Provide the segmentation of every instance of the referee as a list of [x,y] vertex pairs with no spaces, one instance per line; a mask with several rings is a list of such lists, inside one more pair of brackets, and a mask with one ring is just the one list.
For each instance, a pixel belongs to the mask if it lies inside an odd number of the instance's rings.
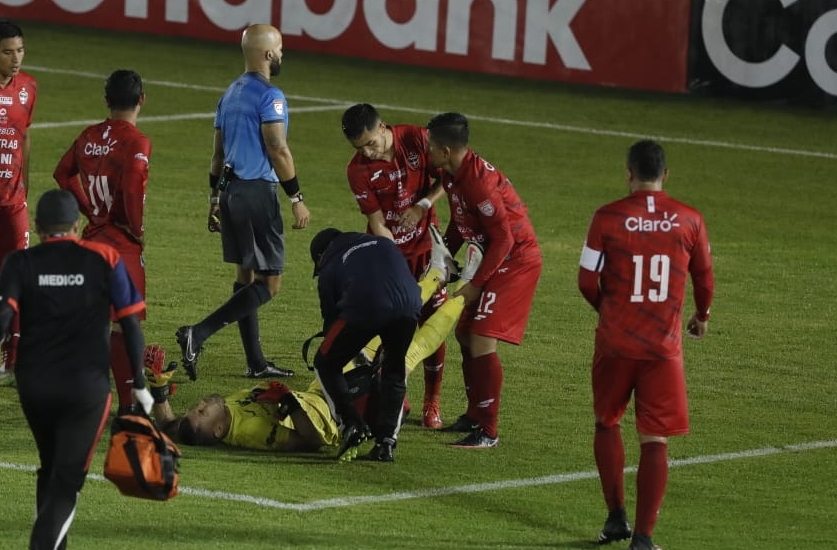
[[0,335],[6,338],[13,315],[19,315],[21,329],[15,373],[20,402],[38,448],[40,467],[37,472],[37,513],[30,540],[30,549],[65,549],[67,533],[74,516],[77,497],[84,483],[93,453],[110,411],[109,344],[111,306],[123,330],[134,374],[132,396],[149,413],[154,401],[145,386],[142,356],[144,340],[136,314],[146,306],[133,285],[117,252],[108,245],[79,240],[79,211],[75,198],[67,191],[55,189],[43,193],[36,207],[35,227],[42,244],[8,255],[0,275]]
[[208,227],[211,232],[220,231],[224,261],[238,266],[232,297],[196,325],[181,326],[176,333],[184,368],[192,381],[197,377],[197,361],[203,343],[224,326],[237,322],[247,362],[246,378],[266,378],[292,376],[293,370],[278,368],[265,358],[260,342],[258,308],[269,301],[279,291],[284,267],[284,244],[283,223],[277,191],[279,185],[289,198],[294,219],[293,228],[304,229],[309,223],[309,212],[304,202],[287,139],[288,123],[288,107],[284,93],[270,82],[270,78],[279,75],[282,61],[282,36],[275,26],[256,24],[246,28],[242,36],[241,46],[245,62],[245,72],[232,82],[219,100],[214,123],[214,147],[210,165],[209,181],[210,189]]

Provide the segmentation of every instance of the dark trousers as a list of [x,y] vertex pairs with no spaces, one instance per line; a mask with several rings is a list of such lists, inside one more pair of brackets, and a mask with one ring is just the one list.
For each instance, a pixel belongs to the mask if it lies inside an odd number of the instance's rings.
[[92,457],[108,417],[111,403],[111,392],[95,396],[72,392],[63,393],[52,392],[48,395],[19,388],[22,408],[35,440],[39,454],[40,466],[37,472],[37,513],[30,540],[30,550],[65,548],[67,533],[74,517],[77,498],[84,484]]
[[364,346],[375,336],[381,336],[383,355],[381,367],[378,423],[374,431],[377,439],[394,438],[400,423],[401,412],[406,391],[406,372],[405,357],[417,326],[416,318],[403,317],[394,319],[383,325],[374,327],[363,327],[349,324],[340,318],[329,328],[313,362],[326,396],[333,404],[342,424],[361,423],[361,418],[353,403],[354,396],[350,394],[342,368],[357,356]]

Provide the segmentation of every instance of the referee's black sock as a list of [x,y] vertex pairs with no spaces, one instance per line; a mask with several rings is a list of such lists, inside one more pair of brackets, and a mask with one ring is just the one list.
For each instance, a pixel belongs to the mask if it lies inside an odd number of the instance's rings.
[[[267,362],[260,344],[260,329],[257,313],[254,311],[238,320],[238,325],[239,331],[247,362],[248,367],[255,370],[260,370]],[[233,286],[233,293],[235,294],[248,285],[236,281]]]
[[246,285],[239,290],[225,303],[194,327],[195,338],[201,343],[226,325],[237,322],[250,315],[256,316],[256,312],[260,306],[271,299],[271,295],[266,283],[260,280],[256,280]]

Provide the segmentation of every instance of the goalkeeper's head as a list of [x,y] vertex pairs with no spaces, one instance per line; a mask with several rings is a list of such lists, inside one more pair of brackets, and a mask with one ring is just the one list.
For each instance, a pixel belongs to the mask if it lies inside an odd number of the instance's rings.
[[178,440],[186,445],[211,446],[219,444],[228,433],[231,423],[231,416],[223,397],[219,394],[212,394],[202,399],[180,419],[177,430]]

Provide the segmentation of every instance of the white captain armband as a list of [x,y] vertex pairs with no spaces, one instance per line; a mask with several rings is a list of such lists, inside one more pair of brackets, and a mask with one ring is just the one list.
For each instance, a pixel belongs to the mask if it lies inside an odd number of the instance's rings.
[[602,270],[604,263],[604,254],[587,246],[586,241],[582,250],[580,261],[580,266],[590,271],[600,272]]

